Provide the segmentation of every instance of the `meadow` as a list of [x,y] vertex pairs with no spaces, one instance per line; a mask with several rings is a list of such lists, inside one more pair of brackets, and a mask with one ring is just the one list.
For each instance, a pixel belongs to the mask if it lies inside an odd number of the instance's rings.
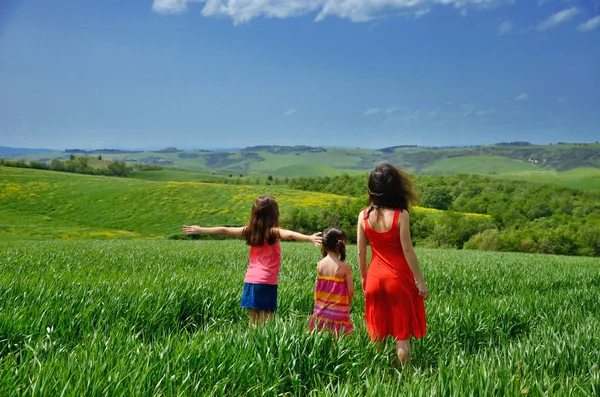
[[[213,182],[171,181],[157,178],[159,171],[142,171],[156,180],[149,180],[88,175],[22,168],[0,167],[0,238],[10,239],[29,238],[45,239],[50,238],[67,239],[164,238],[179,237],[182,224],[190,224],[240,226],[247,221],[253,201],[261,194],[271,194],[277,198],[282,215],[282,223],[286,223],[286,215],[293,210],[302,210],[317,217],[323,209],[333,203],[346,201],[349,197],[332,194],[296,190],[274,185],[241,185],[216,183],[219,177]],[[416,207],[417,211],[434,218],[442,215],[444,211]],[[167,176],[189,175],[181,171],[169,171]],[[482,217],[477,214],[468,214],[473,217]]]
[[[248,250],[241,241],[74,240],[0,240],[0,394],[4,396],[36,395],[150,395],[173,396],[195,395],[384,396],[462,396],[525,395],[596,396],[600,393],[600,263],[599,259],[488,252],[417,249],[432,296],[427,302],[428,330],[426,337],[413,343],[414,357],[411,367],[398,369],[391,341],[379,347],[369,342],[363,319],[363,297],[359,287],[351,308],[356,330],[352,336],[337,339],[326,333],[309,333],[307,327],[310,316],[318,250],[308,244],[284,243],[277,319],[261,330],[248,329],[246,313],[238,307]],[[355,285],[360,285],[353,246],[348,259],[354,270]]]
[[[262,194],[271,194],[276,196],[283,212],[293,208],[316,211],[334,201],[344,201],[345,197],[331,194],[302,192],[279,186],[251,186],[193,182],[151,181],[126,178],[109,177],[7,167],[0,167],[0,237],[75,238],[169,237],[180,233],[181,225],[202,221],[204,225],[241,225],[245,223],[255,198]],[[147,171],[154,175],[155,171]]]

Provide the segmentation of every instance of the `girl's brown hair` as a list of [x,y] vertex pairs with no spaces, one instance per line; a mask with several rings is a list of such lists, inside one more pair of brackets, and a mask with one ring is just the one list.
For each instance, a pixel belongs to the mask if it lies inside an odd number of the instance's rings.
[[367,215],[374,209],[378,212],[383,208],[408,210],[409,206],[419,202],[418,197],[414,189],[410,176],[403,171],[388,163],[382,163],[371,172],[368,183],[368,187],[369,197]]
[[338,252],[342,261],[344,261],[346,256],[346,252],[345,248],[346,242],[346,233],[342,230],[335,228],[328,228],[323,232],[322,236],[323,240],[322,245],[322,251],[323,257],[327,256],[328,251]]
[[279,236],[276,230],[279,226],[279,210],[278,205],[274,197],[267,195],[262,195],[256,199],[252,207],[250,219],[243,229],[242,234],[246,241],[246,244],[252,246],[262,246],[266,242],[273,245],[277,240]]

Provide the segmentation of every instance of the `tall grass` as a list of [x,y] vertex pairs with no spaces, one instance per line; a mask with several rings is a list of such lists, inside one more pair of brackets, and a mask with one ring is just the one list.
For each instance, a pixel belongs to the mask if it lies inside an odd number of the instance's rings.
[[[277,319],[260,330],[248,330],[246,313],[238,306],[247,260],[247,248],[239,241],[21,241],[0,241],[0,395],[343,395],[487,396],[492,395],[598,395],[600,391],[600,261],[596,259],[422,249],[418,251],[432,295],[426,306],[428,314],[428,335],[413,343],[414,357],[411,368],[398,369],[391,342],[379,347],[370,343],[363,324],[363,296],[359,290],[351,308],[356,330],[352,337],[337,339],[326,333],[308,333],[318,251],[306,244],[284,244]],[[350,250],[349,263],[356,265],[355,254]],[[359,289],[358,270],[354,280]]]

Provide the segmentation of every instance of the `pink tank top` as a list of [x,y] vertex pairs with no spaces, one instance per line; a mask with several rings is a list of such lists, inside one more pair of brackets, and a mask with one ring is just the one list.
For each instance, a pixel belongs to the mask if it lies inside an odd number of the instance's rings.
[[278,276],[280,268],[281,258],[281,253],[280,242],[278,239],[274,244],[270,245],[265,241],[264,246],[251,246],[249,256],[249,264],[244,281],[245,283],[258,284],[263,284],[278,285]]

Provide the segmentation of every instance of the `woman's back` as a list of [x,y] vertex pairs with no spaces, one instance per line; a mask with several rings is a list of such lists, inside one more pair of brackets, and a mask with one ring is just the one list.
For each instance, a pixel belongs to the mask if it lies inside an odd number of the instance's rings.
[[383,209],[378,215],[377,210],[373,210],[369,215],[366,209],[363,214],[365,218],[365,233],[371,245],[372,256],[369,270],[369,274],[384,277],[395,276],[405,278],[412,281],[413,277],[412,272],[406,260],[400,238],[399,223],[399,215],[402,210],[397,210]]

